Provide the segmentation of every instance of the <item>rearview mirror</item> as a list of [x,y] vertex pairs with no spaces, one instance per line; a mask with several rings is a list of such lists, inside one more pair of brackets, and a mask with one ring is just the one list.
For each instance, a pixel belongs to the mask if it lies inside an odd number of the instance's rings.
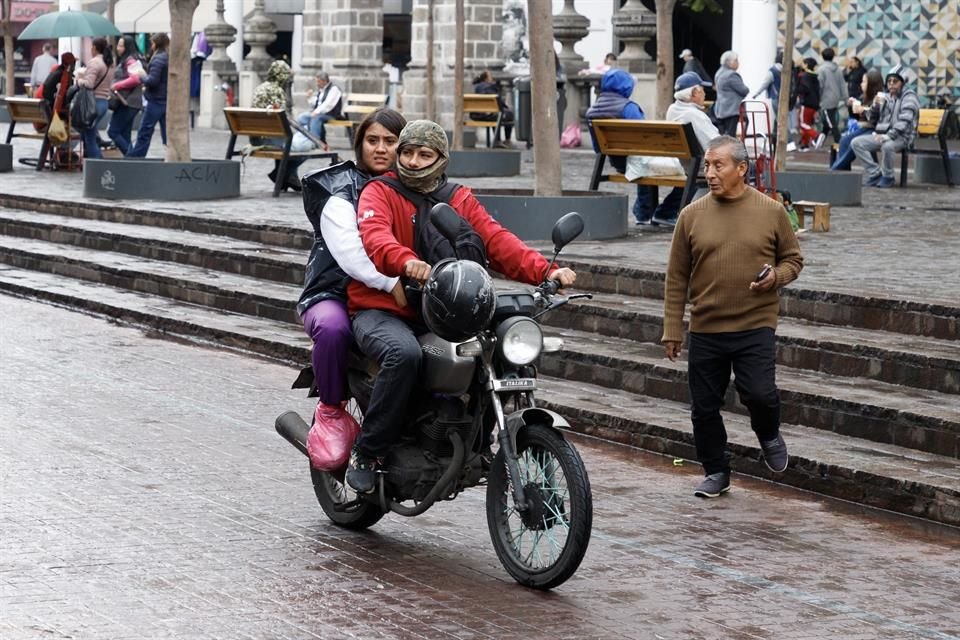
[[459,215],[448,203],[438,203],[431,208],[430,213],[430,220],[440,233],[455,247],[460,227]]
[[568,244],[582,233],[584,226],[582,217],[576,212],[569,212],[556,221],[552,231],[552,241],[554,244],[555,253],[559,253],[562,248]]

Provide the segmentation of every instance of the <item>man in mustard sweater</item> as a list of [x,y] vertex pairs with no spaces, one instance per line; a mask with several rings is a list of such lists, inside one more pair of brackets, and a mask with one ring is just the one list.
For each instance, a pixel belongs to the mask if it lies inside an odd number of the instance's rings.
[[697,497],[714,498],[729,490],[730,472],[726,432],[720,412],[732,369],[741,402],[749,409],[752,427],[759,440],[766,465],[775,472],[784,472],[788,463],[787,448],[779,431],[780,415],[779,396],[775,381],[776,328],[779,305],[777,290],[797,278],[804,264],[797,241],[783,205],[743,183],[748,169],[747,152],[740,140],[722,135],[707,145],[704,170],[711,193],[683,208],[674,231],[666,276],[663,339],[667,357],[674,360],[681,352],[683,308],[690,299],[688,375],[691,398],[693,431],[697,454],[707,476],[694,491]]

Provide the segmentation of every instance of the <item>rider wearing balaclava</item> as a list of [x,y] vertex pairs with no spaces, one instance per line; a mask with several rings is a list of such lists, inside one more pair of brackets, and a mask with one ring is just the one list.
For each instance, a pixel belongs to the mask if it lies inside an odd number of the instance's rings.
[[[400,133],[397,151],[398,155],[398,163],[397,170],[400,181],[409,188],[420,193],[431,193],[441,186],[449,160],[449,154],[447,137],[444,129],[434,122],[427,120],[416,120],[408,123]],[[437,160],[430,165],[419,169],[409,169],[399,160],[404,147],[429,147],[439,154]]]

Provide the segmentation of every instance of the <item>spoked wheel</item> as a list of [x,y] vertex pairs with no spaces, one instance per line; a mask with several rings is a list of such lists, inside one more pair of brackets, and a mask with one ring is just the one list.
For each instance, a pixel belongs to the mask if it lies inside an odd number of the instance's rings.
[[[316,496],[321,507],[330,520],[341,527],[354,530],[366,529],[380,520],[385,514],[377,505],[366,500],[357,500],[358,496],[345,482],[345,469],[334,472],[320,471],[310,466],[311,476]],[[362,425],[363,415],[355,399],[351,398],[346,409]],[[349,504],[348,508],[343,507]]]
[[527,509],[522,513],[515,507],[511,482],[508,477],[504,450],[500,450],[495,458],[488,482],[486,505],[488,525],[495,550],[503,566],[517,582],[533,588],[546,590],[562,584],[576,571],[588,547],[592,525],[592,495],[585,467],[575,448],[552,429],[543,425],[527,425],[517,433],[517,443],[520,478],[512,479],[523,486]]

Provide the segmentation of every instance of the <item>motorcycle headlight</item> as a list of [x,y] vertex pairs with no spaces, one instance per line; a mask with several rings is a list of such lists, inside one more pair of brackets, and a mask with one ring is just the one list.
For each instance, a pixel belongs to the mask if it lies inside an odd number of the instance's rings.
[[543,347],[543,338],[542,331],[538,323],[528,317],[516,316],[506,320],[497,328],[498,348],[504,359],[511,364],[517,366],[527,365],[535,361],[539,356]]

